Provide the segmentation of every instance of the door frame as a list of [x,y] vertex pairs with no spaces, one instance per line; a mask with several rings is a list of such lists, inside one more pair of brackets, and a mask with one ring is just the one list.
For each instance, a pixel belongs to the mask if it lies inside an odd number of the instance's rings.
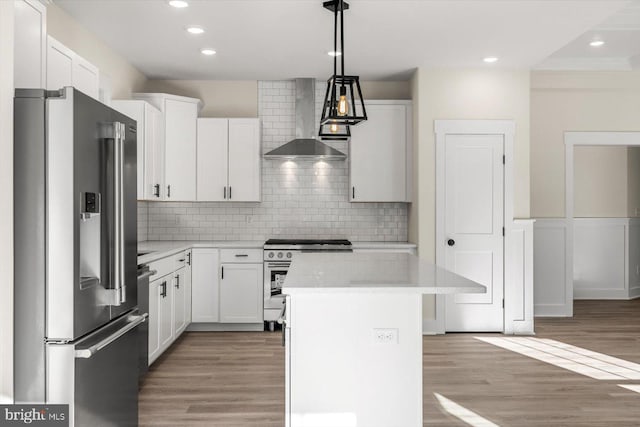
[[574,231],[575,224],[574,213],[574,146],[615,146],[640,147],[640,132],[602,131],[568,131],[564,133],[565,155],[565,225],[566,229],[565,254],[565,303],[559,315],[573,318],[573,302],[574,298],[573,285]]
[[[436,199],[435,226],[436,265],[445,268],[445,187],[445,152],[447,135],[501,135],[504,139],[504,148],[505,164],[503,178],[504,215],[503,220],[505,231],[503,246],[503,296],[504,300],[503,321],[503,332],[511,332],[507,320],[512,319],[511,310],[519,300],[516,289],[512,289],[507,282],[510,270],[517,260],[513,259],[513,254],[505,249],[511,247],[514,215],[514,199],[513,194],[514,182],[513,177],[515,122],[511,120],[435,120],[434,126],[436,137],[436,162],[435,169],[436,182],[435,191]],[[435,332],[441,334],[445,333],[445,295],[437,295],[435,306]]]

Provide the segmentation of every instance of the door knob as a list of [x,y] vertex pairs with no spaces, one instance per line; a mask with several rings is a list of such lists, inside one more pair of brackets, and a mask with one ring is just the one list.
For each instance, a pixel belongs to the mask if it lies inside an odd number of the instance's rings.
[[455,245],[455,241],[452,239],[448,239],[447,242],[448,246],[453,246]]

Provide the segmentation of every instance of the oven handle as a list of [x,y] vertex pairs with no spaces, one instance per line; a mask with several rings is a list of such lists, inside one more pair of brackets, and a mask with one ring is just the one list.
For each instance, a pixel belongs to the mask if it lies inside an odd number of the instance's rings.
[[268,262],[267,265],[268,268],[274,268],[289,267],[291,263],[289,262]]

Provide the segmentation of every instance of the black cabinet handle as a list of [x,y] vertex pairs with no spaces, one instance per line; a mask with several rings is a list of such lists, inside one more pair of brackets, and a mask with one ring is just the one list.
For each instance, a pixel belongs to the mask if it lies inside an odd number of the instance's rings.
[[232,197],[232,188],[233,187],[229,186],[229,198],[231,201]]
[[224,266],[222,266],[221,269],[221,279],[224,279]]
[[171,197],[170,193],[171,195],[171,190],[170,192],[171,187],[169,184],[167,187],[167,197],[169,198]]
[[167,296],[167,284],[165,280],[160,286],[162,287],[162,291],[160,295],[164,298]]
[[454,246],[455,244],[455,240],[451,239],[448,239],[447,242],[448,246]]
[[158,198],[160,197],[160,185],[158,184],[156,184],[152,187],[154,187],[153,197],[154,196]]
[[223,198],[225,199],[227,198],[226,194],[227,188],[226,185],[223,189]]
[[178,290],[180,287],[180,276],[178,275],[175,276],[176,282],[175,288],[176,287]]
[[355,188],[353,185],[352,190],[352,199],[355,199]]
[[187,255],[187,265],[191,265],[191,252],[188,252]]

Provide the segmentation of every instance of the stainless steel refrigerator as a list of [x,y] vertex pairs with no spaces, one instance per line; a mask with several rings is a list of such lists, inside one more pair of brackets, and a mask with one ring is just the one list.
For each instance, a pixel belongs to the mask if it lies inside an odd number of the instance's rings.
[[35,89],[17,89],[14,101],[15,295],[15,403],[70,404],[70,426],[136,426],[138,418],[138,328],[147,315],[137,311],[136,122],[77,90],[66,87],[58,91]]

